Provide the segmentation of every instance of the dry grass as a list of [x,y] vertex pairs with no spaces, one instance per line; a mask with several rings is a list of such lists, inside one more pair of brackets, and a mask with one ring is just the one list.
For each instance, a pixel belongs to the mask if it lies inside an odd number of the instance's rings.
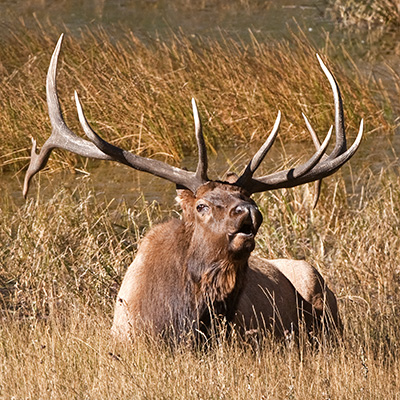
[[397,0],[364,0],[360,1],[350,0],[329,0],[330,4],[332,5],[335,16],[342,23],[346,25],[363,25],[367,24],[369,26],[373,25],[400,26],[400,2]]
[[[316,49],[301,31],[293,35],[291,43],[272,41],[259,42],[252,35],[249,44],[224,38],[222,32],[220,41],[171,34],[169,38],[142,42],[129,31],[121,40],[115,40],[110,32],[98,31],[84,31],[78,39],[67,33],[59,66],[59,93],[67,121],[76,132],[82,132],[78,125],[73,97],[74,88],[78,90],[90,121],[101,134],[116,144],[140,154],[151,155],[176,163],[185,155],[195,153],[190,97],[196,97],[205,127],[206,141],[211,149],[224,145],[258,143],[269,133],[279,108],[283,113],[280,138],[301,140],[308,136],[301,113],[306,112],[322,138],[333,121],[332,97],[329,86],[315,58]],[[0,124],[3,138],[0,148],[0,168],[18,170],[29,162],[30,135],[36,137],[40,146],[50,134],[45,97],[45,77],[51,55],[59,33],[51,26],[37,31],[18,27],[4,39],[0,47]],[[358,71],[346,52],[333,47],[327,39],[325,48],[318,51],[327,54],[327,60],[336,58],[331,67],[340,82],[349,131],[356,131],[361,115],[366,119],[367,131],[373,127],[389,133],[394,125],[394,111],[387,92],[370,76],[366,77]],[[51,158],[50,166],[53,170],[66,163],[70,166],[76,164],[76,157],[58,153]],[[344,67],[350,63],[350,74]]]
[[374,180],[367,169],[359,178],[364,188],[362,201],[339,179],[329,183],[332,190],[325,191],[318,208],[310,211],[307,200],[307,187],[263,195],[258,201],[266,218],[259,236],[259,251],[271,257],[303,257],[315,264],[337,293],[345,327],[343,340],[337,345],[325,343],[317,351],[304,342],[298,347],[293,342],[278,343],[268,338],[260,349],[253,350],[236,342],[218,341],[214,347],[206,352],[192,350],[183,346],[172,352],[164,345],[140,337],[132,346],[115,345],[109,335],[115,294],[127,266],[134,256],[137,242],[151,224],[171,214],[172,210],[161,211],[158,207],[140,201],[130,208],[123,203],[115,206],[105,199],[96,199],[88,182],[82,181],[72,193],[59,187],[49,200],[30,200],[24,207],[17,207],[9,197],[3,198],[0,214],[0,251],[2,307],[0,334],[0,398],[102,398],[175,399],[202,398],[207,399],[290,398],[393,399],[400,390],[399,339],[399,302],[400,180],[397,171],[388,170]]
[[[400,393],[399,336],[399,250],[400,181],[398,171],[386,167],[379,177],[363,166],[356,182],[345,182],[339,173],[330,181],[316,210],[310,210],[306,187],[262,195],[258,200],[264,215],[258,250],[270,257],[304,258],[316,265],[338,295],[345,328],[343,339],[337,344],[323,343],[317,351],[307,343],[277,342],[268,337],[259,349],[221,340],[206,352],[180,347],[173,352],[162,344],[141,337],[129,347],[114,343],[109,335],[115,295],[128,264],[132,261],[138,242],[152,224],[176,213],[173,207],[160,207],[139,199],[135,204],[115,203],[106,197],[96,196],[90,180],[77,181],[70,190],[56,185],[47,200],[40,191],[21,206],[4,190],[0,200],[0,398],[205,399],[394,399]],[[314,59],[314,48],[301,36],[297,36],[289,52],[287,44],[263,44],[255,41],[250,45],[173,37],[167,42],[157,41],[144,45],[131,35],[116,44],[108,34],[85,32],[79,40],[67,36],[60,66],[60,92],[68,121],[76,128],[75,111],[71,97],[73,89],[78,88],[91,120],[102,133],[117,143],[141,153],[169,152],[177,160],[184,152],[193,150],[192,119],[189,105],[192,95],[199,100],[209,145],[258,141],[269,130],[278,106],[284,112],[283,133],[298,132],[300,139],[304,134],[301,109],[311,116],[315,126],[327,128],[332,120],[331,98],[327,84]],[[49,36],[28,32],[1,45],[0,125],[3,131],[0,159],[3,168],[19,168],[27,163],[29,134],[33,134],[42,144],[50,130],[46,114],[44,90],[45,71],[58,33],[51,31]],[[376,87],[371,91],[363,75],[349,76],[335,64],[333,68],[339,78],[345,102],[349,131],[355,130],[361,116],[367,116],[367,126],[379,126],[388,131],[395,116],[386,96],[378,102],[371,93],[383,93]],[[73,157],[54,155],[51,167],[77,163]]]

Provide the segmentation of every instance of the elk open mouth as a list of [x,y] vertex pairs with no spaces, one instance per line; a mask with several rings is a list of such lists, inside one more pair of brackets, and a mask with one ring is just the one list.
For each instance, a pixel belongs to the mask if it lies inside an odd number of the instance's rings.
[[257,207],[253,206],[238,208],[243,213],[236,220],[234,225],[228,234],[229,244],[229,249],[235,256],[246,257],[254,250],[255,244],[255,237],[262,221],[262,216]]
[[239,228],[239,229],[228,234],[229,238],[232,239],[235,237],[251,238],[255,236],[256,234],[256,230],[252,223],[250,222],[244,222]]
[[238,229],[228,233],[229,244],[229,248],[233,255],[234,253],[236,258],[237,256],[244,257],[248,257],[250,253],[254,250],[255,244],[255,236],[257,232],[256,227],[252,223],[248,222],[243,222]]

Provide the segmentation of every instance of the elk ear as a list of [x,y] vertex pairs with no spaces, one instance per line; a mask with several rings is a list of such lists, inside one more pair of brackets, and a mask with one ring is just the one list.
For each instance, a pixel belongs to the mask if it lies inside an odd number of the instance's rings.
[[182,209],[185,220],[189,221],[193,220],[193,210],[195,201],[195,197],[192,191],[191,191],[187,189],[177,189],[177,193],[176,200]]
[[231,184],[235,184],[238,179],[238,175],[236,173],[232,172],[228,172],[225,177],[225,181]]

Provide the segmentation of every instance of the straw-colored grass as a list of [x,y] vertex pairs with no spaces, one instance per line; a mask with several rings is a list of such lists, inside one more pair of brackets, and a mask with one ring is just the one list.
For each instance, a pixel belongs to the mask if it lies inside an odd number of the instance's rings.
[[[257,199],[265,219],[258,237],[258,252],[273,257],[305,258],[317,267],[337,294],[344,324],[344,338],[337,343],[323,342],[317,350],[307,343],[279,342],[267,337],[260,349],[221,339],[207,351],[192,350],[182,345],[173,351],[163,344],[139,337],[132,345],[115,344],[109,335],[115,296],[127,267],[133,259],[139,239],[158,221],[176,214],[174,207],[147,203],[140,196],[136,203],[115,202],[95,191],[89,178],[74,182],[70,190],[60,183],[53,186],[50,196],[44,196],[40,188],[23,206],[4,190],[0,199],[0,398],[203,399],[393,399],[400,393],[399,336],[399,250],[400,181],[398,172],[388,168],[377,178],[364,165],[355,182],[345,182],[339,173],[327,181],[329,190],[324,190],[318,208],[311,210],[307,187],[264,194]],[[225,144],[259,142],[270,128],[279,107],[283,111],[282,136],[299,139],[305,136],[301,111],[306,112],[322,135],[333,121],[330,89],[314,57],[315,49],[299,34],[292,45],[252,41],[251,45],[224,40],[219,42],[181,36],[144,44],[130,34],[117,42],[104,32],[85,32],[80,39],[67,36],[60,61],[59,90],[67,121],[78,131],[72,94],[78,88],[91,122],[108,139],[140,154],[155,154],[176,161],[185,153],[193,152],[194,146],[190,98],[197,97],[209,147]],[[0,125],[2,130],[0,165],[5,169],[20,168],[28,162],[29,135],[35,136],[41,145],[50,132],[45,103],[44,82],[49,59],[59,32],[38,33],[22,31],[1,45]],[[334,62],[330,65],[341,84],[349,133],[356,130],[361,116],[367,120],[367,136],[378,126],[388,131],[396,116],[385,93],[375,88],[352,66],[355,76]],[[53,170],[77,163],[73,156],[57,153],[50,163]],[[371,94],[384,93],[379,101]],[[337,56],[343,62],[345,53]],[[324,51],[330,53],[329,43]]]
[[296,398],[393,399],[400,390],[399,340],[399,250],[400,178],[388,170],[377,180],[371,180],[368,170],[360,178],[366,194],[362,200],[352,201],[355,195],[348,190],[339,176],[331,180],[316,210],[309,210],[307,187],[263,195],[258,201],[265,217],[257,251],[271,257],[306,258],[321,271],[337,294],[345,327],[343,339],[336,345],[325,343],[317,351],[305,343],[277,342],[267,337],[259,350],[222,340],[206,352],[192,350],[183,345],[172,352],[162,344],[140,337],[131,345],[115,344],[109,336],[115,294],[128,264],[132,261],[138,241],[151,224],[170,215],[172,210],[161,212],[158,207],[139,200],[137,204],[129,207],[123,203],[116,205],[93,195],[93,190],[86,180],[77,183],[74,191],[54,187],[54,194],[49,200],[31,199],[22,207],[17,207],[9,196],[3,197],[0,211],[0,279],[1,285],[0,366],[0,398],[86,398],[189,399],[193,398],[260,399]]
[[[224,38],[222,32],[220,41],[186,36],[182,33],[144,43],[130,32],[116,41],[110,32],[98,31],[84,31],[79,39],[67,33],[59,63],[59,93],[66,120],[77,133],[81,134],[73,98],[73,90],[78,90],[89,119],[95,128],[106,138],[118,145],[142,155],[154,155],[175,164],[185,155],[196,153],[190,99],[196,97],[203,121],[206,141],[210,149],[228,145],[258,143],[266,137],[274,122],[279,108],[283,114],[280,137],[284,140],[300,140],[308,137],[301,112],[308,115],[321,137],[325,135],[333,121],[333,101],[329,85],[315,57],[316,49],[301,31],[293,35],[291,42],[259,41],[249,33],[250,40],[246,43]],[[2,142],[0,146],[0,169],[19,169],[28,163],[31,136],[36,138],[40,147],[51,133],[45,97],[45,77],[51,55],[60,32],[51,26],[36,31],[17,27],[13,34],[6,35],[0,47],[0,124],[2,132]],[[325,47],[319,50],[338,79],[343,94],[348,131],[356,131],[362,115],[366,120],[367,131],[374,129],[389,133],[394,123],[394,112],[388,95],[371,76],[366,77],[359,72],[345,51],[333,47],[327,39]],[[61,163],[76,164],[75,156],[57,153],[51,159],[50,166],[54,171]]]
[[341,23],[348,25],[380,25],[388,27],[389,26],[400,26],[400,2],[397,0],[329,0],[329,2],[333,8],[334,14]]

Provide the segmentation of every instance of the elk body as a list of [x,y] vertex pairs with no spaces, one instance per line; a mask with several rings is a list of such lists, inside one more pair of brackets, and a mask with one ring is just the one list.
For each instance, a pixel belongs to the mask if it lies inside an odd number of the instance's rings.
[[287,188],[315,181],[320,183],[323,178],[332,174],[351,158],[361,142],[363,121],[354,144],[347,150],[341,96],[335,79],[317,55],[320,64],[331,85],[334,97],[336,145],[329,155],[325,153],[332,131],[332,126],[322,145],[305,117],[305,120],[317,150],[307,162],[294,168],[255,178],[253,175],[273,143],[279,128],[280,112],[268,138],[240,176],[230,175],[226,181],[213,181],[207,177],[207,155],[196,103],[192,100],[199,160],[196,171],[191,172],[154,160],[141,157],[107,143],[94,132],[86,120],[77,93],[75,95],[80,122],[89,141],[75,135],[64,122],[56,90],[56,67],[62,41],[61,35],[52,57],[47,77],[47,98],[50,118],[53,129],[51,135],[38,154],[34,139],[29,168],[26,173],[23,192],[26,197],[32,176],[45,166],[52,150],[58,147],[91,158],[115,161],[169,180],[177,185],[177,199],[182,209],[182,218],[168,221],[153,228],[143,239],[135,259],[127,271],[117,297],[112,331],[119,337],[129,337],[141,330],[156,336],[174,335],[178,338],[192,332],[208,335],[214,317],[221,317],[232,324],[243,334],[250,330],[269,330],[278,335],[297,327],[302,318],[308,330],[323,326],[341,326],[335,297],[316,269],[304,261],[286,260],[266,260],[251,254],[255,246],[255,237],[262,222],[262,216],[251,196],[255,193],[280,188]]

